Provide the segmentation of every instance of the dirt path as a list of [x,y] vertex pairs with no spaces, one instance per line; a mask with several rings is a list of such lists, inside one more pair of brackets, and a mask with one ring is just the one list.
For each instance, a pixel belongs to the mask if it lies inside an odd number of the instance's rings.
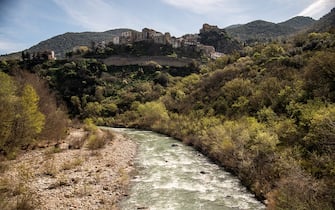
[[[120,134],[114,133],[114,137],[112,141],[108,141],[104,148],[96,150],[89,150],[84,145],[79,149],[70,149],[73,142],[83,140],[87,135],[86,131],[77,129],[71,131],[66,140],[56,148],[54,146],[31,151],[21,156],[15,160],[6,162],[8,169],[4,174],[1,174],[1,184],[8,182],[12,189],[20,189],[20,186],[24,186],[22,195],[30,199],[31,205],[36,205],[38,209],[118,209],[117,204],[126,194],[126,190],[130,178],[129,174],[133,171],[132,161],[136,152],[136,144]],[[12,193],[15,200],[15,193]]]

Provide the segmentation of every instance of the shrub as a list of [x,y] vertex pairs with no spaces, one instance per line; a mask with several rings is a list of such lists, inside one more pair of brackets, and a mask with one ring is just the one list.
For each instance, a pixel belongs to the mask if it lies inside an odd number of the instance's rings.
[[93,119],[89,118],[86,118],[84,121],[84,125],[85,123],[84,128],[85,130],[91,132],[96,132],[98,128],[97,127],[93,122]]
[[83,162],[84,161],[80,158],[78,157],[72,160],[73,161],[66,162],[63,164],[61,168],[63,169],[61,170],[70,170],[77,167],[78,166],[80,166]]
[[21,165],[16,168],[14,175],[10,177],[0,177],[0,209],[16,209],[25,210],[38,209],[40,204],[35,193],[34,193],[30,187],[30,183],[34,176],[31,170],[25,165]]
[[87,141],[86,147],[91,150],[95,150],[103,147],[105,144],[104,140],[101,140],[103,139],[97,137],[97,135],[93,134],[91,134],[88,138],[88,143]]

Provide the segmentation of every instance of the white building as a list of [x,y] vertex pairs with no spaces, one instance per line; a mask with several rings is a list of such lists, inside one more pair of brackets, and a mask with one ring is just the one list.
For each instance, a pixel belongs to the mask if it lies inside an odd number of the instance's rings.
[[113,37],[112,41],[114,45],[119,45],[120,43],[120,37],[118,36],[114,37]]

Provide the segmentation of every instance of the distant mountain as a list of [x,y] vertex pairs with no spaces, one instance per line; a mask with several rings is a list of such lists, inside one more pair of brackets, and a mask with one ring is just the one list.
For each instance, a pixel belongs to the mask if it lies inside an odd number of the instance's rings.
[[304,29],[310,26],[314,23],[316,22],[313,18],[309,17],[299,16],[292,18],[284,22],[280,23],[277,24],[284,27],[289,27],[298,30]]
[[334,30],[335,32],[335,8],[333,8],[330,12],[321,18],[317,21],[310,27],[308,31],[310,32],[314,31],[315,32],[326,32],[332,30]]
[[132,29],[116,29],[103,32],[90,32],[74,33],[70,33],[70,32],[50,38],[35,45],[28,49],[29,52],[38,52],[47,50],[51,50],[55,51],[56,57],[64,57],[65,53],[70,51],[76,46],[91,46],[92,41],[97,42],[105,41],[107,43],[111,41],[116,36],[120,36],[122,32],[128,31]]
[[225,30],[230,29],[236,28],[241,26],[244,24],[233,24],[235,25],[231,25],[225,28]]
[[309,17],[303,17],[299,16],[278,24],[261,20],[257,20],[249,23],[237,26],[232,26],[225,28],[227,32],[230,36],[238,39],[242,41],[250,42],[257,41],[268,41],[275,38],[286,36],[290,35],[310,26],[316,21]]

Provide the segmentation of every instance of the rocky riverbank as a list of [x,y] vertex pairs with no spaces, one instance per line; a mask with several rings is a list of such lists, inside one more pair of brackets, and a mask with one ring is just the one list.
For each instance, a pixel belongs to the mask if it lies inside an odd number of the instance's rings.
[[[81,129],[72,129],[68,137],[60,144],[37,149],[30,151],[19,157],[15,160],[2,162],[1,165],[7,169],[1,174],[0,187],[6,194],[9,199],[0,200],[0,205],[1,209],[10,209],[14,205],[23,205],[35,207],[37,209],[118,209],[118,202],[125,196],[127,196],[127,189],[130,178],[130,173],[134,170],[133,165],[133,161],[136,151],[136,144],[122,135],[113,132],[112,139],[107,139],[107,142],[103,148],[94,150],[88,149],[85,145],[88,133]],[[85,143],[79,149],[75,149],[74,145],[82,140]]]

